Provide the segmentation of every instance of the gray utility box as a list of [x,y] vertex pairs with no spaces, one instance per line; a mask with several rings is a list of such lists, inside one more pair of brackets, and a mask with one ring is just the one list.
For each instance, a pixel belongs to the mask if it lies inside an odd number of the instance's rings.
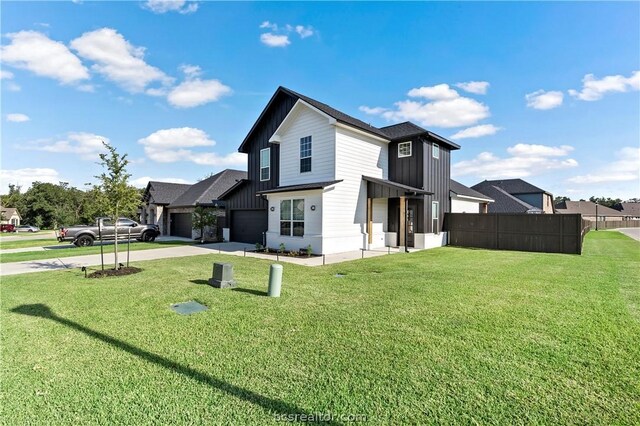
[[236,287],[236,282],[233,278],[233,265],[225,263],[214,263],[213,268],[213,277],[209,281],[210,285],[216,288],[225,288]]

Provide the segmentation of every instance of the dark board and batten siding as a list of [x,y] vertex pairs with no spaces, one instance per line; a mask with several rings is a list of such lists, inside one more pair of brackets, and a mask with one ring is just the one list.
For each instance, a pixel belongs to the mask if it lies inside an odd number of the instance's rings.
[[410,140],[395,142],[391,142],[388,149],[389,165],[389,180],[413,187],[422,189],[424,185],[423,178],[424,174],[423,161],[423,153],[425,146],[419,139],[415,138],[411,140],[412,144],[412,155],[408,157],[398,158],[398,147],[399,143],[406,142]]
[[[246,145],[248,157],[248,171],[247,182],[226,197],[227,208],[231,210],[240,209],[268,209],[267,201],[260,197],[255,196],[257,192],[277,188],[279,181],[280,157],[279,153],[280,145],[269,143],[269,139],[280,125],[298,99],[280,91],[256,127],[254,133],[248,141]],[[260,181],[260,151],[265,148],[270,148],[271,168],[269,181]]]
[[[442,144],[439,145],[440,155],[438,159],[432,157],[432,149],[433,145],[431,141],[425,141],[424,145],[424,174],[425,178],[424,187],[425,190],[434,194],[425,197],[424,209],[425,227],[427,233],[439,233],[443,226],[445,213],[451,211],[450,200],[450,149]],[[440,209],[439,216],[439,222],[436,229],[434,229],[432,218],[432,201],[438,201]]]
[[581,218],[581,214],[515,214],[493,213],[485,214],[447,213],[445,223],[445,230],[449,232],[449,245],[455,246],[491,249],[554,253],[581,254],[583,238],[589,230],[589,224]]

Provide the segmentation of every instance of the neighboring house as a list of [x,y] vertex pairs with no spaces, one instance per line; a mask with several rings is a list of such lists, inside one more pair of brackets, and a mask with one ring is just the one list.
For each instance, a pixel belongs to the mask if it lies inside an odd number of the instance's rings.
[[595,203],[588,201],[562,201],[555,206],[556,213],[563,214],[581,214],[584,220],[596,221],[596,213],[599,221],[619,221],[624,218],[624,214],[617,210],[601,205],[597,205],[597,210]]
[[452,179],[450,183],[451,209],[451,213],[487,213],[489,204],[495,201],[491,198]]
[[12,224],[19,227],[21,221],[21,217],[18,212],[16,208],[12,208],[0,207],[1,217],[0,223],[5,224]]
[[192,185],[168,205],[167,209],[169,216],[169,235],[190,238],[196,238],[200,236],[200,229],[193,229],[192,222],[192,216],[196,206],[213,207],[217,207],[218,221],[220,225],[224,226],[225,209],[224,202],[220,201],[220,196],[227,191],[239,181],[246,179],[247,173],[243,171],[233,170],[227,169]]
[[327,254],[390,245],[423,248],[445,245],[446,237],[441,231],[444,213],[450,211],[450,151],[460,148],[455,143],[409,122],[377,128],[345,114],[329,106],[280,86],[275,93],[241,144],[239,151],[248,154],[248,177],[223,194],[230,216],[230,222],[225,234],[230,240],[251,243],[262,243],[277,249],[282,242],[288,250],[312,246],[314,253]]
[[635,220],[640,220],[640,202],[622,202],[617,204],[612,207],[617,210],[624,215],[624,219]]
[[486,180],[471,187],[473,189],[493,199],[495,201],[488,206],[488,213],[527,213],[531,214],[554,213],[553,206],[553,196],[552,194],[521,179],[506,179],[504,180]]
[[179,184],[154,181],[150,181],[145,190],[143,196],[143,206],[141,207],[140,222],[144,224],[157,224],[160,228],[161,235],[168,235],[169,231],[169,217],[166,207],[172,202],[186,191],[192,185],[186,184]]
[[200,230],[192,228],[192,215],[196,206],[215,207],[220,208],[217,212],[221,225],[223,225],[225,213],[223,202],[219,201],[220,195],[241,180],[246,178],[246,172],[235,170],[225,170],[192,185],[168,183],[152,181],[148,184],[143,196],[144,204],[141,209],[140,223],[158,224],[162,235],[180,236],[188,238],[196,238],[200,236]]

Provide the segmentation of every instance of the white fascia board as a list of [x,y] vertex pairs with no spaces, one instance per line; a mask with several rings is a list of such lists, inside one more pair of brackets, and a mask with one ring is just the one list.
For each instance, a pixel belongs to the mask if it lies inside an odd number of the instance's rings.
[[330,125],[336,125],[336,120],[332,117],[309,104],[301,99],[298,99],[287,115],[275,131],[273,135],[269,139],[269,143],[281,143],[281,132],[286,129],[289,123],[296,114],[299,109],[304,107],[308,108],[327,119]]
[[489,202],[494,202],[495,200],[488,198],[480,198],[476,197],[468,196],[463,195],[455,194],[455,197],[461,199],[466,199],[474,201]]
[[341,128],[366,136],[378,141],[386,143],[390,143],[390,141],[391,140],[380,137],[368,132],[364,131],[352,126],[342,123],[337,122],[336,121],[335,126]]

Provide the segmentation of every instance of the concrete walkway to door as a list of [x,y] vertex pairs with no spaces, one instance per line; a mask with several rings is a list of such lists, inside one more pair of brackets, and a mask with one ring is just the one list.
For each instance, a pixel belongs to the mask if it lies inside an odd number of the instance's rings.
[[[227,242],[199,245],[193,245],[165,248],[134,251],[130,252],[130,262],[136,262],[150,260],[212,254],[222,254],[256,258],[270,261],[274,263],[279,262],[292,263],[305,266],[319,266],[336,263],[391,254],[396,254],[400,252],[399,248],[383,249],[376,251],[355,251],[308,258],[304,257],[290,257],[285,255],[279,256],[261,253],[253,253],[255,246],[251,244]],[[79,256],[0,264],[0,276],[4,276],[56,270],[79,268],[83,266],[95,266],[101,263],[100,255],[86,255]],[[104,260],[106,266],[114,263],[114,253],[105,253]],[[121,253],[119,261],[123,262],[127,257]]]

